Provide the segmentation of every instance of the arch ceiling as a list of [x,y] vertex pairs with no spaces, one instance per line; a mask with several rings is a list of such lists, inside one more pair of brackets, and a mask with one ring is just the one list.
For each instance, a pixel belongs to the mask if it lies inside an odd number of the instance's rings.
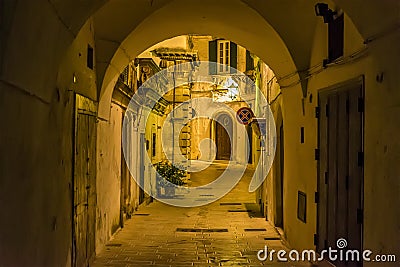
[[[221,0],[217,1],[209,0],[196,1],[176,0],[153,0],[145,1],[113,0],[106,3],[95,13],[94,18],[96,32],[97,76],[100,86],[99,97],[101,102],[109,103],[116,78],[126,64],[150,46],[163,40],[179,35],[191,33],[208,34],[232,40],[252,51],[271,67],[279,78],[297,71],[301,74],[301,70],[309,69],[313,39],[316,23],[322,19],[314,15],[314,7],[318,0],[298,0],[294,1],[270,0],[266,1],[250,0]],[[373,1],[355,0],[351,1],[337,0],[335,2],[327,1],[332,9],[336,3],[347,12],[360,30],[361,34],[366,38],[398,22],[400,13],[390,12],[395,4],[400,11],[400,1],[394,0]],[[288,83],[298,80],[300,76],[294,75]],[[385,14],[384,18],[378,14]]]
[[[301,24],[297,23],[309,15],[309,10],[313,11],[313,7],[316,2],[331,2],[335,3],[339,6],[349,15],[363,37],[366,38],[383,30],[389,28],[395,24],[399,24],[400,18],[400,1],[396,0],[381,0],[377,1],[373,0],[323,0],[319,1],[299,0],[270,0],[266,1],[250,0],[241,0],[256,10],[271,23],[279,31],[279,24],[284,24],[288,21],[296,22],[291,26],[297,29],[304,30]],[[175,1],[173,0],[141,0],[137,1],[127,0],[88,0],[84,1],[78,0],[47,0],[54,8],[58,16],[68,28],[76,35],[87,19],[101,9],[103,10],[121,5],[127,7],[125,12],[118,14],[114,14],[114,20],[123,19],[123,14],[128,14],[128,18],[133,19],[140,17],[144,17],[169,2]],[[279,20],[277,25],[271,18],[275,16]],[[191,3],[198,2],[203,2],[200,0],[196,0]],[[133,9],[127,8],[134,5]],[[186,1],[187,6],[189,1]]]
[[[107,95],[107,91],[113,80],[129,59],[133,58],[152,44],[177,35],[192,33],[211,34],[233,40],[257,54],[273,69],[278,76],[284,76],[294,71],[300,71],[308,68],[316,23],[321,19],[314,15],[314,5],[318,2],[327,2],[331,7],[335,4],[343,9],[350,17],[364,39],[383,32],[399,25],[400,21],[400,1],[394,0],[367,1],[363,0],[332,0],[327,1],[309,0],[270,0],[266,1],[252,0],[194,0],[190,1],[178,0],[89,0],[85,1],[77,0],[43,0],[43,5],[48,4],[59,19],[75,37],[88,18],[93,17],[95,25],[97,69],[100,99]],[[20,31],[21,23],[29,23],[29,18],[18,15],[26,13],[26,6],[17,2],[10,30]],[[14,59],[14,54],[8,56]]]

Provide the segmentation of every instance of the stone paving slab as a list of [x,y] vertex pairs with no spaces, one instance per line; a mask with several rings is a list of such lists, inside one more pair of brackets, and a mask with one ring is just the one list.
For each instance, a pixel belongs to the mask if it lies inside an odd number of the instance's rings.
[[[205,206],[190,208],[182,208],[174,207],[155,201],[147,206],[141,208],[138,213],[150,215],[148,216],[134,216],[125,223],[125,227],[114,236],[96,258],[92,266],[96,267],[103,266],[156,266],[160,267],[167,266],[282,266],[312,266],[308,263],[267,262],[262,262],[257,259],[257,252],[266,245],[276,250],[287,249],[284,245],[277,230],[256,211],[255,194],[247,192],[248,184],[251,178],[251,171],[246,171],[245,176],[239,184],[228,194],[218,201]],[[188,229],[193,228],[198,232],[185,232],[177,231],[178,228]],[[229,210],[250,209],[251,206],[251,212],[229,212]],[[201,180],[201,176],[192,174],[190,179]],[[225,229],[227,232],[212,232],[212,229]],[[278,240],[264,240],[264,238],[274,239]],[[249,231],[244,229],[254,229]],[[216,167],[220,168],[220,164]]]

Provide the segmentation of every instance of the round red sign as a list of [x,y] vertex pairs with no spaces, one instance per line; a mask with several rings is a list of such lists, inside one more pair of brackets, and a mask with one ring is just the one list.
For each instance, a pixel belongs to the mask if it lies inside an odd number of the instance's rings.
[[241,107],[237,112],[237,118],[240,123],[245,125],[249,124],[251,120],[254,116],[254,115],[251,109],[247,107]]

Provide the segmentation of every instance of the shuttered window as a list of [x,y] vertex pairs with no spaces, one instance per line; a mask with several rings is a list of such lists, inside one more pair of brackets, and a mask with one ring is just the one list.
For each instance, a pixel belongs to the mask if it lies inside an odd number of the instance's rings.
[[219,40],[218,43],[218,48],[217,55],[218,63],[221,65],[218,65],[218,73],[228,73],[230,68],[230,42],[225,40]]
[[[218,66],[218,67],[214,64],[210,64],[209,69],[209,74],[218,74],[233,73],[237,67],[237,45],[234,43],[227,40],[214,40],[209,42],[209,61],[218,63],[223,65]],[[235,69],[230,69],[229,66],[233,68]]]

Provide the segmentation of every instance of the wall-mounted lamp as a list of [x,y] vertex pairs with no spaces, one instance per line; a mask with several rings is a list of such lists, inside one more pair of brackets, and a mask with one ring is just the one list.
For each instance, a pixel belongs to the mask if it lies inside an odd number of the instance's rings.
[[330,8],[329,10],[328,4],[324,3],[317,3],[315,6],[315,10],[316,16],[322,16],[324,19],[324,23],[329,23],[333,21],[334,19],[334,15],[338,13],[334,11],[333,12]]

